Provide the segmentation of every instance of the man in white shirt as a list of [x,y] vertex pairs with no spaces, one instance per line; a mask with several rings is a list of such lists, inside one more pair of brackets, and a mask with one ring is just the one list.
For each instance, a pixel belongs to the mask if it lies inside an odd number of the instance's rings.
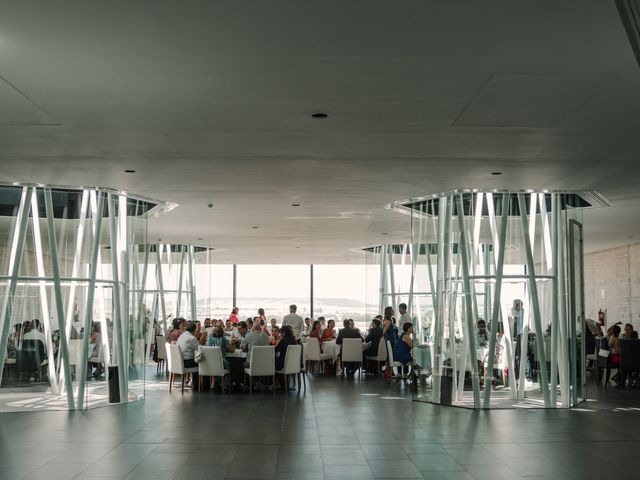
[[22,335],[22,341],[27,340],[39,340],[42,344],[46,353],[46,338],[43,332],[41,330],[40,332],[41,324],[38,318],[31,321],[31,329]]
[[400,316],[400,317],[398,321],[398,330],[401,331],[404,323],[413,323],[413,321],[411,317],[407,311],[407,306],[404,302],[398,305]]
[[197,367],[197,363],[194,359],[196,351],[198,350],[199,344],[195,336],[193,335],[196,329],[196,323],[192,321],[188,322],[186,330],[178,338],[176,343],[180,348],[185,368]]
[[296,304],[292,304],[289,308],[290,308],[290,313],[284,317],[282,325],[284,326],[288,325],[292,328],[295,338],[298,339],[300,338],[301,334],[304,330],[304,322],[303,318],[296,314],[297,308]]

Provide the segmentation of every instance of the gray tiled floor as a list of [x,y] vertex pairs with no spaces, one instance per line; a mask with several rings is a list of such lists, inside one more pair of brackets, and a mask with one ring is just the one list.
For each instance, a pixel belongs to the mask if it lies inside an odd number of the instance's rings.
[[332,377],[312,378],[305,393],[229,395],[149,391],[145,402],[72,413],[68,412],[0,413],[0,479],[183,479],[188,480],[230,478],[318,480],[325,479],[418,478],[443,480],[558,479],[601,479],[609,470],[607,459],[616,458],[616,477],[636,478],[634,465],[640,446],[640,391],[592,390],[593,401],[586,402],[579,410],[517,410],[475,411],[412,402],[403,384],[380,379],[348,380]]

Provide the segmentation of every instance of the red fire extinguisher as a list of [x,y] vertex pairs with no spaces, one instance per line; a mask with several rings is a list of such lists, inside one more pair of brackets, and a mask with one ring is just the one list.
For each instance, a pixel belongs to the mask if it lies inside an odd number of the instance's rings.
[[599,309],[598,314],[598,320],[599,324],[603,326],[605,323],[605,318],[606,310]]

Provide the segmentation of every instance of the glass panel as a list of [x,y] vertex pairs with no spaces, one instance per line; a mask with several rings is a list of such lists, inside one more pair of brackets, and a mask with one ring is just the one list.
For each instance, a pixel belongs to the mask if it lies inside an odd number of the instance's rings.
[[342,329],[342,319],[353,319],[357,327],[363,331],[367,329],[371,319],[367,314],[366,281],[365,282],[366,270],[365,265],[314,265],[314,318],[324,316],[327,320],[335,318],[337,327]]
[[257,316],[258,308],[264,308],[267,319],[276,318],[279,324],[283,317],[289,313],[289,305],[297,304],[297,314],[303,317],[310,316],[310,265],[237,265],[237,305],[240,310],[238,314],[241,320]]

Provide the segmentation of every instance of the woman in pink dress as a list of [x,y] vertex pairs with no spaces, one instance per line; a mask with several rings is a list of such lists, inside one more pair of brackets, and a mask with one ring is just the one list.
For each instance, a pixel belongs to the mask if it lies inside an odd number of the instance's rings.
[[238,315],[239,309],[238,307],[233,307],[232,311],[229,317],[229,319],[232,323],[233,324],[237,324],[239,321]]

